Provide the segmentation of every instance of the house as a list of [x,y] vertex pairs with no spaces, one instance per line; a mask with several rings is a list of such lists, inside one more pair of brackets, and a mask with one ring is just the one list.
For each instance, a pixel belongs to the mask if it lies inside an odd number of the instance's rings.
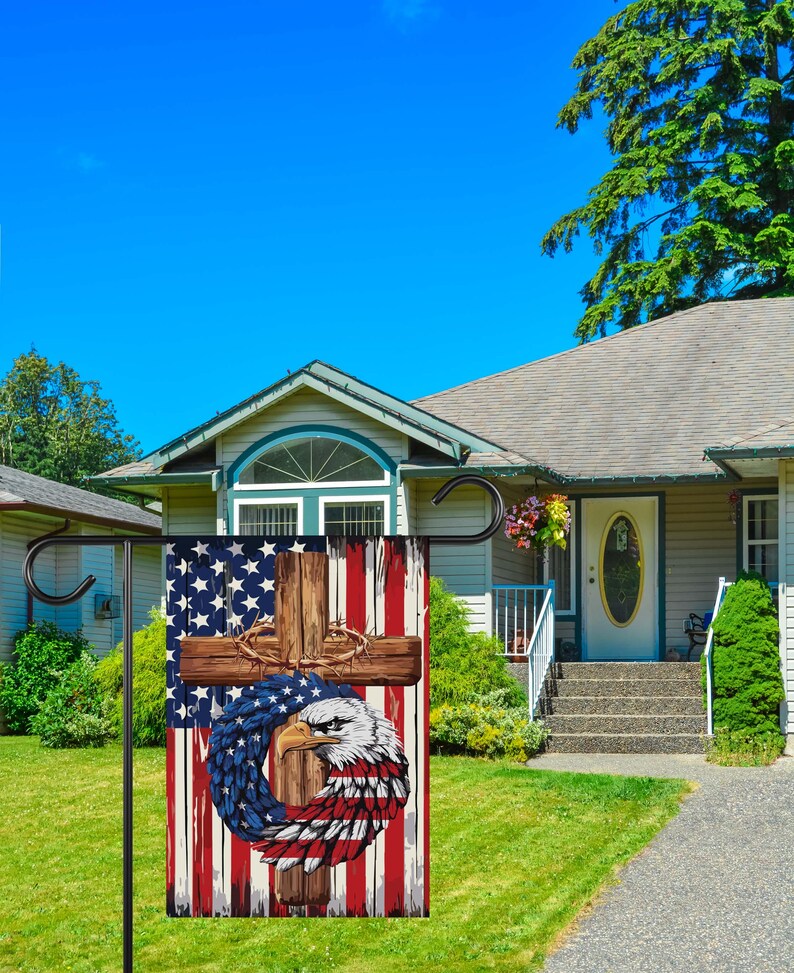
[[[0,661],[11,660],[14,635],[31,621],[49,620],[68,631],[81,630],[102,656],[121,640],[120,604],[122,560],[121,547],[97,547],[61,546],[48,548],[36,558],[35,579],[43,591],[61,595],[72,590],[90,573],[98,579],[81,601],[57,607],[34,600],[25,587],[22,572],[28,543],[48,533],[63,532],[71,535],[160,534],[161,517],[137,506],[0,465]],[[133,621],[136,628],[148,624],[148,612],[162,601],[162,555],[159,548],[140,548],[135,552]]]
[[[520,644],[537,621],[538,599],[549,580],[555,581],[556,642],[574,659],[625,666],[664,660],[689,645],[682,625],[692,611],[701,614],[713,605],[720,577],[732,579],[743,566],[759,570],[777,586],[782,631],[781,656],[788,697],[781,719],[789,733],[794,728],[794,299],[710,303],[574,349],[408,403],[322,362],[313,362],[180,436],[139,462],[107,472],[99,480],[106,485],[162,499],[164,530],[170,533],[472,533],[490,520],[490,500],[477,487],[462,487],[436,508],[429,500],[448,478],[475,471],[496,483],[509,505],[537,491],[566,494],[573,514],[568,549],[554,550],[546,563],[515,549],[501,533],[477,547],[432,546],[432,568],[469,606],[474,627],[499,633],[506,646]],[[700,697],[693,672],[688,695]],[[659,675],[658,667],[631,671]],[[663,670],[683,679],[682,668]]]

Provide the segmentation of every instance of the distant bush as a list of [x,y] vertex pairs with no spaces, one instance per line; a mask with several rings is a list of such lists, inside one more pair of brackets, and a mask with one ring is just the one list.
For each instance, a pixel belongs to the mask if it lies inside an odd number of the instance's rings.
[[0,687],[0,703],[9,731],[18,734],[28,733],[31,718],[38,712],[46,697],[58,682],[61,676],[81,654],[91,648],[90,644],[80,632],[70,633],[60,630],[52,622],[33,622],[14,636],[13,662],[3,667],[3,678]]
[[31,732],[39,735],[43,746],[55,748],[99,747],[114,735],[107,715],[107,706],[95,679],[96,659],[89,652],[85,652],[62,674],[60,679],[47,695],[37,714],[30,721]]
[[785,739],[780,732],[757,734],[751,734],[740,731],[733,731],[724,726],[716,728],[712,739],[706,741],[706,760],[722,766],[758,766],[771,764],[782,754],[785,747]]
[[[137,747],[148,746],[164,746],[166,739],[166,619],[159,610],[153,609],[149,616],[153,619],[149,625],[133,634],[133,745]],[[97,665],[96,678],[100,688],[107,701],[110,718],[115,734],[120,737],[123,729],[122,694],[123,686],[123,652],[121,643]]]
[[726,727],[730,732],[754,736],[769,734],[780,736],[779,705],[785,697],[780,665],[778,621],[769,586],[760,576],[743,574],[729,589],[713,626],[714,638],[713,649],[714,727]]
[[457,705],[477,701],[482,695],[497,690],[504,690],[506,707],[527,706],[527,696],[507,670],[500,643],[482,633],[470,633],[467,608],[449,592],[440,578],[430,577],[430,691],[431,707],[444,704]]
[[529,721],[526,708],[505,707],[505,693],[498,691],[482,698],[480,702],[453,706],[445,704],[430,710],[430,743],[441,752],[493,758],[505,758],[522,762],[538,752],[548,734],[542,723]]

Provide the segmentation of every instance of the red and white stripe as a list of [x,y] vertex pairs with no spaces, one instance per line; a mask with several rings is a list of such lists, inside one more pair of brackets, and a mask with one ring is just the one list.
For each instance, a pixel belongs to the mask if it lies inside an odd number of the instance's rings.
[[[375,539],[352,542],[329,540],[330,616],[364,631],[376,631],[390,636],[415,635],[424,638],[424,675],[417,687],[354,687],[360,695],[394,722],[408,759],[411,790],[407,804],[356,860],[339,864],[330,870],[331,899],[327,907],[309,909],[309,915],[350,916],[419,916],[428,914],[429,889],[428,769],[428,606],[429,575],[425,557],[426,545],[421,539]],[[209,779],[205,767],[209,729],[168,729],[167,779],[168,811],[167,877],[169,914],[211,916],[286,916],[295,911],[276,902],[273,866],[261,863],[261,854],[226,829],[209,797]],[[271,752],[267,773],[274,774],[274,758]],[[177,695],[185,689],[178,683]]]

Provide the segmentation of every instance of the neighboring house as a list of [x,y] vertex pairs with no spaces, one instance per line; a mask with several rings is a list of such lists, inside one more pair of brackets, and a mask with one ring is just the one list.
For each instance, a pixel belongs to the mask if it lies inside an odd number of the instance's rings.
[[[70,520],[69,535],[160,534],[161,517],[130,504],[0,465],[0,662],[11,659],[14,634],[32,620],[50,620],[69,632],[80,629],[102,656],[121,640],[120,596],[114,606],[113,597],[122,595],[121,547],[54,546],[42,552],[35,561],[35,579],[43,591],[61,595],[71,591],[90,573],[98,580],[80,601],[64,606],[55,607],[31,598],[22,579],[23,564],[29,543],[41,536],[60,529]],[[159,547],[137,549],[134,556],[134,595],[133,618],[136,629],[148,623],[148,611],[162,603],[162,554]]]
[[[168,443],[141,461],[104,474],[101,483],[163,499],[163,529],[169,533],[467,533],[481,529],[490,517],[490,500],[474,487],[461,487],[436,508],[429,500],[444,481],[465,472],[477,472],[496,482],[509,505],[538,490],[566,493],[570,498],[573,526],[567,551],[554,551],[547,564],[514,549],[501,533],[479,547],[432,546],[432,570],[469,603],[473,625],[515,641],[528,626],[520,616],[527,583],[556,580],[556,639],[583,661],[663,661],[670,650],[686,650],[683,619],[712,607],[720,576],[732,579],[742,567],[754,567],[779,586],[783,662],[788,698],[782,725],[794,729],[794,298],[709,304],[534,362],[408,403],[325,364],[315,361]],[[610,554],[635,551],[630,584],[610,575]],[[737,510],[727,500],[732,489],[742,491]]]

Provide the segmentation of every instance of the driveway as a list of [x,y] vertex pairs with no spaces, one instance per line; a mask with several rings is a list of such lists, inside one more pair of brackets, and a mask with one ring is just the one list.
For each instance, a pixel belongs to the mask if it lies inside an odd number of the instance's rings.
[[685,778],[701,785],[685,800],[678,816],[619,875],[619,880],[575,926],[543,968],[546,973],[787,973],[794,970],[794,757],[783,757],[770,768],[721,768],[706,763],[699,755],[623,755],[547,754],[530,762],[533,769]]

